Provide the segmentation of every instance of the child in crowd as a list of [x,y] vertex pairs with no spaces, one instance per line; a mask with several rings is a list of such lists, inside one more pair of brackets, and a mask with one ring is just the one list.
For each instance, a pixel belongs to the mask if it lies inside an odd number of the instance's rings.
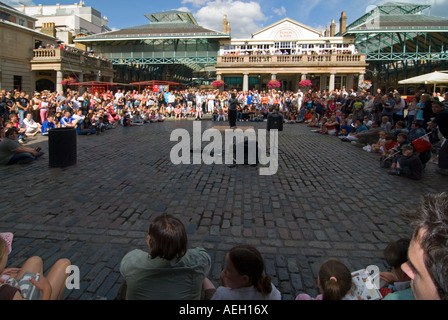
[[346,136],[351,132],[351,128],[353,128],[348,124],[346,119],[341,119],[341,123],[339,133],[338,131],[337,136]]
[[345,300],[349,299],[347,295],[350,293],[353,284],[350,270],[340,261],[336,259],[328,259],[320,265],[318,272],[318,283],[321,294],[314,298],[311,297],[307,294],[299,294],[296,298],[296,300]]
[[247,245],[233,247],[226,255],[226,266],[221,275],[222,286],[218,287],[211,300],[281,300],[281,294],[277,288],[272,284],[270,276],[265,275],[265,263],[259,251],[254,247]]
[[386,132],[382,131],[380,131],[379,134],[379,138],[378,142],[371,145],[369,145],[363,148],[365,151],[375,153],[379,153],[382,147],[383,148],[384,148],[386,141],[386,136],[387,136]]
[[410,287],[410,279],[406,273],[401,269],[401,265],[407,262],[408,258],[407,256],[410,243],[410,239],[405,239],[403,238],[396,241],[392,242],[388,244],[384,251],[384,256],[387,263],[391,268],[391,272],[380,272],[380,291],[383,297],[392,292],[406,289]]
[[392,171],[389,172],[390,175],[394,175],[403,176],[411,179],[418,180],[422,179],[423,169],[423,165],[419,157],[418,153],[414,152],[413,146],[409,144],[405,144],[401,149],[401,155],[397,157],[396,162],[392,166]]
[[390,133],[392,129],[392,125],[390,121],[388,116],[384,116],[380,119],[382,119],[380,126],[380,130],[387,132],[385,133]]
[[395,141],[393,134],[386,134],[386,136],[384,146],[381,146],[379,150],[379,153],[382,155],[391,155],[397,152],[398,143],[399,142]]
[[43,124],[41,128],[41,132],[42,136],[48,136],[49,134],[49,130],[57,128],[54,120],[54,115],[50,114],[47,117],[47,119]]
[[61,300],[66,287],[66,280],[68,276],[66,270],[72,263],[67,259],[61,259],[56,262],[50,270],[46,277],[43,274],[43,263],[41,258],[37,257],[33,257],[27,260],[21,268],[6,268],[8,257],[12,250],[13,233],[0,233],[0,300]]

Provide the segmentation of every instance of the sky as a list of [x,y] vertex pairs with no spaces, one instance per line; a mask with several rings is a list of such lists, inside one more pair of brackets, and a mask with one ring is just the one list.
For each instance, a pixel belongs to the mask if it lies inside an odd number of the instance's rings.
[[[232,39],[250,38],[253,33],[286,17],[323,32],[326,27],[330,25],[333,18],[337,26],[336,31],[339,31],[339,21],[342,11],[346,11],[347,19],[347,26],[375,6],[388,1],[380,0],[306,0],[287,1],[283,0],[158,0],[124,0],[120,1],[112,0],[84,0],[86,6],[92,7],[108,18],[109,26],[112,30],[116,30],[150,23],[144,14],[160,12],[171,10],[178,10],[190,12],[201,26],[218,31],[222,31],[222,23],[224,15],[227,15],[231,28]],[[423,13],[435,16],[448,17],[448,0],[401,0],[400,2],[427,4],[431,5],[430,9]],[[30,5],[41,5],[70,4],[79,3],[79,0],[0,0],[5,3],[14,6],[21,4]]]

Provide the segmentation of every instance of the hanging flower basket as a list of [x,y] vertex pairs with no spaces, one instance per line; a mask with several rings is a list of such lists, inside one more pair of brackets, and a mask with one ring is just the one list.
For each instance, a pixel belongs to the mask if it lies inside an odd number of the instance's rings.
[[358,88],[362,90],[369,90],[372,86],[372,82],[368,80],[365,80],[363,81],[358,84]]
[[312,81],[310,80],[302,80],[301,82],[300,80],[299,87],[305,90],[306,91],[308,91],[312,86]]
[[212,85],[212,86],[217,88],[221,87],[225,85],[225,82],[222,80],[217,80],[213,82]]
[[276,80],[271,80],[268,84],[268,88],[273,89],[281,87],[281,85],[280,81]]
[[61,82],[62,85],[70,85],[77,82],[76,81],[73,77],[69,77],[71,78],[63,79]]

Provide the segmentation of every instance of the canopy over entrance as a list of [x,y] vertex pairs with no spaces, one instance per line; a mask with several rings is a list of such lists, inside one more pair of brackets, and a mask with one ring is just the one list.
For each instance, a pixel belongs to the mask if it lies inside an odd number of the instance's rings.
[[434,91],[435,91],[437,84],[448,83],[448,71],[436,71],[431,73],[430,73],[403,80],[399,81],[399,84],[434,84]]

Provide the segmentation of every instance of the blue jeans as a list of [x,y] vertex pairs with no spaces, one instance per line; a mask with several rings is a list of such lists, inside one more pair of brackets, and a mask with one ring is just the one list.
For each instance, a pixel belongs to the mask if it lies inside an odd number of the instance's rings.
[[22,161],[26,161],[30,159],[32,160],[36,160],[38,158],[36,157],[30,153],[16,153],[10,160],[6,165],[13,165],[18,163]]
[[24,118],[25,118],[26,110],[20,109],[18,111],[18,115],[20,127],[22,127]]

